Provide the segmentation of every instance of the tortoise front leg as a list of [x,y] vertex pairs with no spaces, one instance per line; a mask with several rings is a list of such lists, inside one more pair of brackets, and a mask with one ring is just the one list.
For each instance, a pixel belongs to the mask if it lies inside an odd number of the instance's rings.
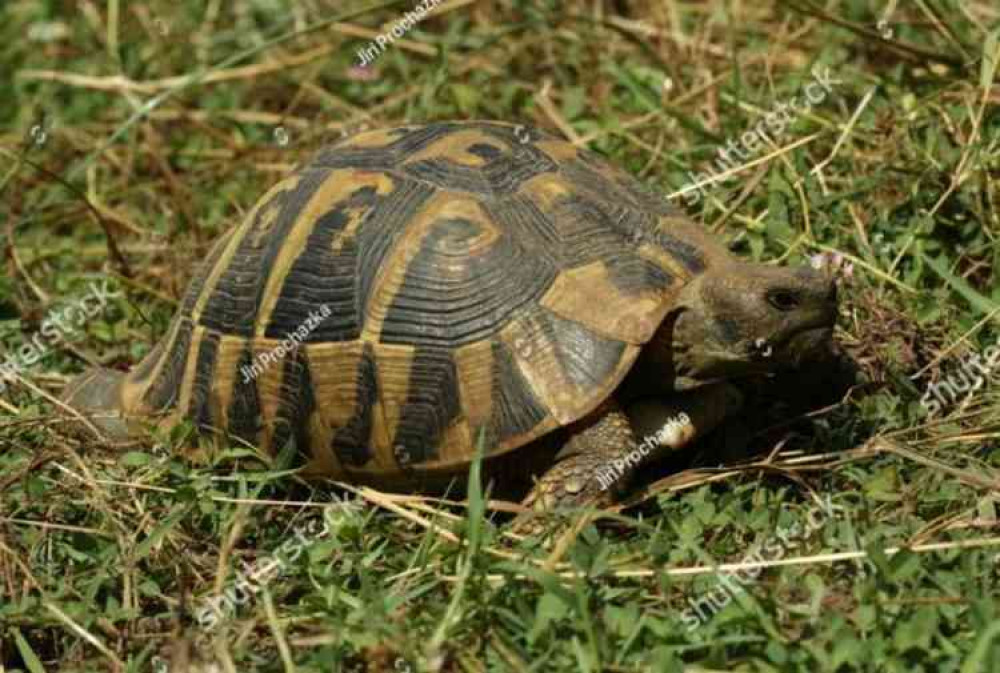
[[633,431],[659,455],[666,451],[683,448],[718,427],[727,419],[739,412],[743,405],[743,396],[738,389],[728,383],[718,383],[703,386],[676,394],[670,398],[653,397],[636,400],[628,406],[627,412]]
[[738,391],[726,384],[712,384],[678,394],[668,399],[652,398],[636,401],[625,410],[615,402],[609,402],[570,428],[571,435],[557,455],[555,464],[541,476],[522,504],[533,511],[518,516],[513,523],[514,532],[531,533],[541,529],[543,517],[561,509],[590,507],[599,508],[613,504],[628,484],[633,474],[658,453],[685,447],[717,426],[740,407],[742,401]]

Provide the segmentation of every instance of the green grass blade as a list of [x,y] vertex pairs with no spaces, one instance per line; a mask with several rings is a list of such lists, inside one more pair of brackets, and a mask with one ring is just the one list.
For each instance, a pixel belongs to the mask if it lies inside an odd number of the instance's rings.
[[921,252],[921,256],[930,268],[948,284],[953,290],[959,294],[979,313],[988,314],[1000,309],[998,305],[988,298],[979,293],[959,277],[953,274],[946,263],[940,259],[928,257]]
[[19,629],[14,628],[13,633],[16,645],[19,653],[30,673],[45,673],[45,669],[41,661],[29,644],[24,638]]

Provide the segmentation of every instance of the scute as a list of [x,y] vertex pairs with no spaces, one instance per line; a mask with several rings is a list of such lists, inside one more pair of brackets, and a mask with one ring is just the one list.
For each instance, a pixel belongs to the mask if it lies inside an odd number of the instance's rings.
[[[364,132],[321,151],[311,163],[270,190],[240,225],[217,242],[196,276],[168,335],[126,381],[123,391],[125,409],[214,427],[275,453],[294,440],[315,473],[375,482],[393,477],[449,473],[466,467],[482,434],[489,455],[513,449],[589,413],[612,393],[664,317],[680,287],[712,262],[716,244],[623,172],[543,131],[495,122],[450,122]],[[313,326],[310,316],[323,307],[329,316]]]

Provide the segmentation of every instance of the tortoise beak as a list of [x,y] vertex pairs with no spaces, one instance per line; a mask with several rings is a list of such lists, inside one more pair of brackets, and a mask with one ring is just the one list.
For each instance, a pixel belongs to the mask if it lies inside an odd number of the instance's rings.
[[781,359],[784,364],[791,367],[797,367],[807,362],[826,359],[833,354],[833,321],[820,326],[805,328],[794,334],[782,345],[781,350],[783,351]]
[[834,278],[816,273],[814,284],[815,289],[807,305],[798,312],[795,327],[787,332],[782,340],[774,345],[781,362],[793,366],[798,366],[806,362],[827,359],[833,352],[833,333],[838,313],[837,286]]

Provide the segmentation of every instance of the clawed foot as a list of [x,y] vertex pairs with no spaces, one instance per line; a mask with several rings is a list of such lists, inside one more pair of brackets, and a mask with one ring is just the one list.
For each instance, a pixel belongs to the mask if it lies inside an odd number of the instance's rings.
[[[542,477],[521,504],[531,510],[517,516],[510,525],[509,531],[517,535],[533,537],[557,530],[565,530],[589,510],[606,508],[615,502],[613,485],[608,486],[598,477],[604,461],[591,456],[578,456],[556,465]],[[592,460],[581,460],[588,457]]]

